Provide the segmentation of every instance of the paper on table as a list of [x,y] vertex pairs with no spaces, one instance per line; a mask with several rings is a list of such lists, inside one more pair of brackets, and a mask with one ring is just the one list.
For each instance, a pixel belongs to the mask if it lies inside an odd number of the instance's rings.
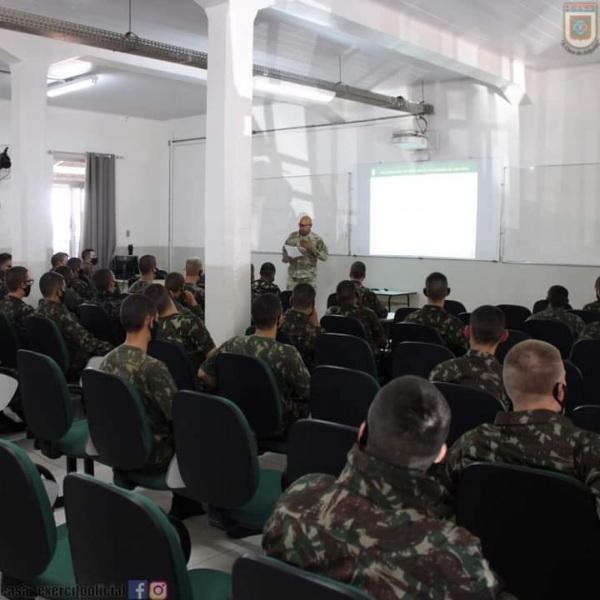
[[283,248],[284,252],[292,259],[297,258],[304,256],[304,254],[299,247],[295,246],[285,245]]

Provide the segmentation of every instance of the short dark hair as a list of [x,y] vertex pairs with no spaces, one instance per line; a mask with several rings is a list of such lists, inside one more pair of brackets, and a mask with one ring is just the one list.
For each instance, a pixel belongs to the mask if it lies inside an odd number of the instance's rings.
[[40,291],[43,297],[46,298],[53,295],[57,290],[61,288],[65,280],[63,276],[57,272],[53,271],[49,271],[41,276],[39,281],[39,285]]
[[434,301],[440,301],[447,297],[448,293],[448,281],[445,275],[438,272],[433,272],[426,279],[425,285],[426,295],[428,298]]
[[92,282],[95,288],[99,291],[103,292],[107,291],[109,286],[112,281],[116,279],[113,272],[109,269],[99,269],[93,273],[92,278]]
[[141,274],[147,274],[153,271],[157,266],[156,257],[152,255],[144,255],[139,259],[138,266]]
[[51,258],[51,264],[53,268],[57,267],[65,258],[68,258],[68,254],[63,252],[58,252],[54,254],[53,254]]
[[291,304],[294,308],[303,309],[308,309],[313,307],[315,303],[316,293],[314,287],[307,283],[298,283],[293,289],[291,297]]
[[549,288],[547,296],[548,302],[551,307],[558,308],[566,307],[569,303],[569,293],[567,289],[563,286],[559,285],[554,285]]
[[28,280],[28,271],[26,267],[20,266],[16,266],[9,269],[6,273],[5,278],[5,282],[8,292],[16,292],[19,288],[21,284]]
[[266,262],[261,265],[260,271],[260,275],[264,277],[269,277],[274,276],[276,272],[276,268],[274,264],[270,262]]
[[266,329],[274,326],[282,312],[282,305],[280,299],[276,295],[270,294],[265,294],[260,296],[259,296],[253,301],[251,310],[252,318],[257,329]]
[[365,277],[366,273],[366,266],[364,262],[360,261],[356,261],[351,264],[350,270],[350,277],[358,279]]
[[170,299],[167,289],[161,284],[150,284],[144,291],[144,295],[151,299],[160,314],[164,312],[169,307]]
[[505,330],[505,315],[499,308],[489,305],[485,305],[477,308],[471,313],[469,323],[473,337],[476,342],[483,344],[494,344],[499,342]]
[[2,265],[7,262],[12,260],[12,255],[9,253],[0,253],[0,265]]
[[143,327],[145,319],[149,316],[156,316],[157,312],[157,308],[150,298],[142,294],[131,294],[122,302],[120,310],[120,320],[123,327],[126,332],[132,332],[139,331]]
[[422,378],[414,376],[403,376],[395,379],[384,386],[376,395],[370,407],[367,420],[368,428],[367,452],[383,461],[399,467],[424,470],[432,464],[446,439],[450,424],[450,409],[444,397],[434,385]]
[[336,291],[337,300],[339,305],[342,306],[347,304],[351,304],[353,300],[358,298],[358,294],[357,289],[353,281],[345,280],[340,282],[337,286]]
[[64,278],[66,286],[69,287],[72,282],[73,278],[73,271],[67,266],[62,266],[54,269],[54,272],[60,274]]
[[70,257],[67,262],[67,266],[74,272],[82,267],[82,259],[78,257]]
[[172,272],[167,275],[165,280],[164,287],[169,291],[175,293],[182,289],[185,284],[185,278],[181,273],[177,272]]
[[91,248],[87,248],[83,250],[82,253],[81,257],[84,262],[89,256],[92,252],[95,252],[95,249]]

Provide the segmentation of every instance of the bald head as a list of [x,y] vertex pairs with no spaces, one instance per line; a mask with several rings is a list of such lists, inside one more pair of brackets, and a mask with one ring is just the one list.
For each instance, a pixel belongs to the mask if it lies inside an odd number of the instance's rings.
[[308,235],[312,228],[312,218],[307,215],[305,215],[300,218],[299,223],[299,233],[302,235]]
[[366,452],[383,461],[399,467],[426,470],[438,456],[447,436],[450,423],[450,409],[445,399],[435,386],[426,380],[415,376],[405,376],[394,379],[378,392],[368,412],[368,437]]
[[537,340],[526,340],[514,346],[506,355],[503,368],[503,379],[506,390],[513,403],[515,410],[522,410],[538,403],[543,403],[553,398],[553,392],[557,383],[565,384],[565,369],[560,353],[557,348],[550,344]]

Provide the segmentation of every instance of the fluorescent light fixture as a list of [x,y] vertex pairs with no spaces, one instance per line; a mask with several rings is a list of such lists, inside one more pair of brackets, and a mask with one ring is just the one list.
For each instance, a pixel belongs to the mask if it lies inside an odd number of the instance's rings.
[[94,86],[98,80],[98,76],[91,76],[68,81],[62,84],[56,84],[49,87],[47,91],[47,96],[52,98],[73,92],[82,90]]
[[52,64],[48,70],[48,77],[52,80],[70,80],[74,78],[79,77],[91,71],[93,66],[91,62],[76,58],[72,58]]
[[258,93],[296,100],[303,100],[320,103],[327,103],[333,100],[335,96],[335,92],[295,83],[262,76],[254,76],[254,91]]

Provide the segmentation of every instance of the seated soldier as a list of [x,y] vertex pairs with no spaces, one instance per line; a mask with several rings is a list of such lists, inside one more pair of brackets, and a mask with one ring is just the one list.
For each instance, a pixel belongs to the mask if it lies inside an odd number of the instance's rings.
[[407,315],[404,321],[408,323],[415,323],[436,329],[440,334],[445,344],[456,354],[462,354],[468,345],[464,330],[464,325],[461,320],[447,312],[444,308],[444,302],[450,291],[447,279],[442,273],[434,272],[427,277],[423,293],[427,298],[427,304],[418,310]]
[[183,274],[176,272],[172,272],[167,275],[164,285],[169,295],[174,302],[177,309],[181,312],[187,312],[203,320],[204,318],[204,312],[202,306],[198,303],[194,294],[190,291],[185,289],[185,280]]
[[279,287],[274,282],[276,271],[275,265],[270,262],[266,262],[261,265],[260,272],[260,278],[252,282],[251,291],[252,289],[252,298],[265,294],[273,294],[279,296],[281,292]]
[[152,283],[155,280],[157,271],[157,264],[156,257],[151,255],[143,255],[138,262],[138,266],[141,276],[128,290],[130,294],[139,293],[143,293],[146,287]]
[[64,279],[66,285],[62,302],[68,309],[77,316],[78,312],[79,306],[85,302],[85,301],[73,287],[73,281],[74,279],[72,270],[67,266],[59,266],[52,271],[60,274]]
[[63,252],[58,252],[53,254],[51,258],[51,263],[52,271],[59,267],[63,266],[67,266],[69,255]]
[[8,270],[12,268],[12,255],[9,253],[0,253],[0,300],[6,295],[7,291],[5,279],[6,273]]
[[58,272],[50,271],[41,277],[39,283],[40,290],[43,297],[35,314],[52,320],[57,326],[65,341],[69,356],[70,366],[69,373],[70,377],[79,378],[81,371],[92,356],[101,356],[106,354],[113,348],[110,343],[99,340],[84,328],[77,319],[67,308],[63,302],[66,286],[64,278]]
[[294,287],[291,298],[291,308],[284,313],[280,330],[288,335],[302,357],[307,368],[310,372],[314,366],[314,355],[317,336],[322,333],[317,312],[315,308],[315,290],[310,284],[300,283]]
[[360,261],[356,261],[351,265],[349,278],[355,285],[359,294],[359,302],[361,305],[374,311],[379,318],[386,318],[388,313],[387,308],[382,304],[374,293],[368,288],[363,285],[366,275],[366,266],[364,262]]
[[82,267],[83,263],[81,258],[75,257],[71,257],[67,262],[67,266],[71,269],[73,276],[71,286],[84,301],[89,301],[95,298],[96,292],[90,280],[84,272]]
[[93,303],[102,307],[113,322],[120,327],[120,310],[123,300],[127,297],[121,293],[117,282],[112,271],[108,269],[99,269],[93,273],[92,278],[93,284],[98,293]]
[[586,325],[585,326],[578,340],[600,340],[600,322],[593,322]]
[[352,281],[347,280],[339,283],[336,289],[336,293],[338,305],[332,306],[328,309],[327,314],[345,316],[354,318],[360,321],[364,326],[366,333],[368,342],[377,356],[381,350],[387,346],[387,337],[380,321],[376,314],[369,308],[359,305],[359,293],[355,285]]
[[450,422],[450,410],[443,397],[432,384],[418,377],[406,376],[393,380],[378,392],[368,412],[367,423],[360,428],[358,444],[349,452],[346,465],[339,478],[318,474],[303,476],[284,492],[265,527],[262,544],[267,555],[311,571],[363,589],[373,598],[388,600],[399,598],[495,598],[501,586],[483,556],[478,538],[449,521],[445,521],[444,489],[424,473],[431,464],[442,460],[447,450],[445,442]]
[[164,286],[157,284],[152,284],[146,288],[144,295],[150,298],[154,303],[158,311],[158,318],[156,340],[178,343],[182,345],[195,371],[197,371],[215,345],[202,320],[193,314],[179,311]]
[[0,302],[0,314],[3,314],[13,328],[22,347],[27,346],[24,322],[25,318],[34,313],[34,308],[22,300],[29,296],[33,281],[29,276],[28,270],[25,267],[17,266],[10,269],[6,272],[5,279],[7,294]]
[[215,361],[218,353],[225,352],[251,356],[262,359],[271,368],[282,396],[283,426],[287,428],[298,419],[306,416],[308,412],[307,404],[310,390],[310,375],[300,355],[295,347],[276,341],[277,330],[282,316],[281,302],[278,297],[270,294],[266,294],[256,298],[252,304],[252,318],[256,327],[254,335],[233,337],[211,353],[198,372],[198,377],[205,382],[207,388],[213,389],[217,386]]
[[586,304],[582,309],[586,311],[591,311],[600,312],[600,277],[597,277],[595,284],[595,289],[596,301]]
[[589,486],[596,499],[598,510],[600,514],[600,435],[579,429],[563,415],[566,389],[565,368],[559,351],[548,343],[536,340],[527,340],[516,345],[508,353],[504,361],[503,374],[505,388],[512,401],[514,412],[498,412],[494,424],[483,424],[466,433],[454,443],[441,470],[440,476],[445,485],[453,491],[464,468],[475,462],[496,462],[555,471],[578,479]]
[[192,257],[187,259],[185,265],[185,282],[184,287],[186,291],[190,291],[194,296],[198,305],[204,310],[205,308],[205,290],[203,280],[203,267],[201,259],[197,257]]
[[429,376],[430,381],[448,382],[466,385],[481,389],[496,397],[502,404],[505,410],[511,410],[510,401],[506,395],[502,380],[502,366],[495,357],[495,352],[499,344],[507,339],[504,313],[496,307],[487,305],[476,309],[470,316],[470,324],[465,329],[470,348],[466,355],[446,361],[434,367]]
[[556,321],[565,324],[569,329],[575,339],[581,334],[585,326],[585,322],[578,316],[572,313],[567,312],[569,305],[568,291],[565,287],[558,285],[554,285],[549,288],[547,296],[548,304],[547,308],[532,315],[528,320],[545,320]]
[[90,281],[97,268],[98,262],[98,258],[95,249],[91,248],[87,248],[82,251],[81,257],[82,261],[82,270],[84,274]]

